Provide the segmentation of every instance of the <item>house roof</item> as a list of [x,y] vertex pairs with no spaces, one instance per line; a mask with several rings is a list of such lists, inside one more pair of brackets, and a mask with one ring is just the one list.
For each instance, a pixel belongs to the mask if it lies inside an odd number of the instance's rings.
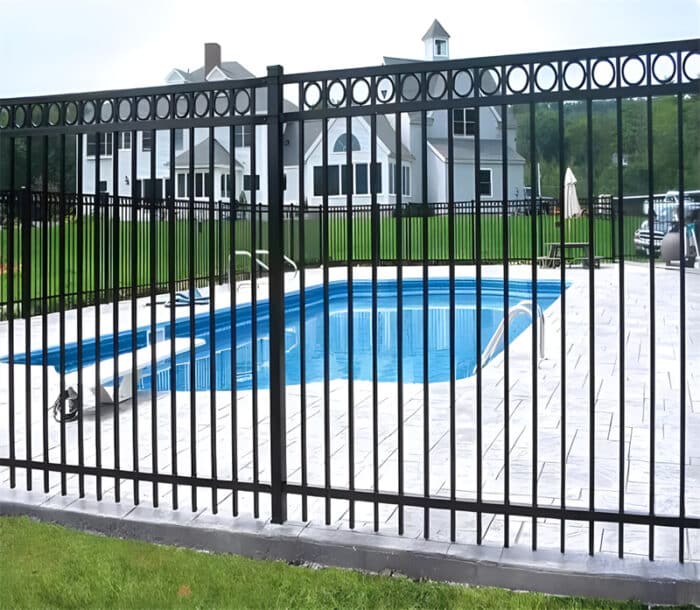
[[[390,155],[395,155],[396,135],[396,131],[385,115],[377,115],[377,136],[391,152]],[[415,158],[409,149],[402,143],[402,160],[407,161]]]
[[410,63],[419,63],[425,60],[421,60],[402,58],[398,58],[394,57],[384,56],[383,59],[383,65],[390,65]]
[[[242,79],[255,78],[253,74],[240,64],[234,61],[222,62],[218,67],[230,80],[238,80]],[[175,72],[187,83],[204,82],[205,78],[203,66],[191,72],[178,68],[174,68],[171,72]],[[256,88],[255,95],[256,105],[256,113],[265,113],[267,110],[267,88]],[[298,108],[295,103],[283,98],[283,112],[296,112]]]
[[[207,138],[195,146],[194,151],[194,167],[209,167],[210,163],[209,150],[209,139]],[[226,167],[230,167],[230,154],[226,149],[218,140],[214,139],[214,155],[213,166]],[[175,158],[175,168],[187,168],[190,164],[190,158],[189,151],[184,151]],[[235,164],[237,168],[243,168],[242,164],[236,159]]]
[[171,71],[174,72],[184,80],[187,81],[189,77],[189,71],[178,68],[175,68]]
[[438,37],[442,37],[449,38],[450,36],[443,27],[436,18],[422,38],[423,42],[427,39]]
[[[295,122],[288,125],[285,135],[284,162],[285,165],[299,165],[298,152],[298,123]],[[385,115],[377,115],[377,137],[390,151],[394,151],[395,147],[395,131],[391,124]],[[304,139],[305,155],[309,151],[321,133],[322,129],[322,123],[320,120],[304,121]],[[408,161],[414,159],[413,155],[406,145],[402,143],[402,160]],[[329,143],[329,148],[332,148],[333,143]],[[395,153],[391,152],[390,156]]]
[[[490,139],[484,139],[480,141],[480,159],[483,161],[502,161],[502,145],[500,140]],[[474,161],[474,138],[469,138],[465,139],[459,138],[454,138],[454,161]],[[448,159],[448,140],[445,138],[432,138],[428,141],[439,153],[443,158]],[[525,159],[511,147],[507,147],[508,162],[524,163]]]
[[[222,63],[217,67],[230,79],[235,80],[251,78],[256,76],[239,63],[235,61],[220,62]],[[204,66],[201,66],[192,72],[177,68],[173,69],[178,72],[187,82],[195,83],[196,82],[204,82],[206,75]]]

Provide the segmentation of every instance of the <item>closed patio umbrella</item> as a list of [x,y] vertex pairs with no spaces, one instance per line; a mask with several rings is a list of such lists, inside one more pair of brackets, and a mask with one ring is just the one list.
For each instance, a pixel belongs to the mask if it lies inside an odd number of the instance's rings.
[[[565,220],[579,216],[583,213],[578,200],[576,189],[577,180],[570,167],[567,167],[564,180],[564,216]],[[567,233],[570,233],[569,222],[566,222]]]
[[578,199],[576,188],[577,179],[570,168],[567,168],[565,173],[564,186],[564,218],[566,219],[579,216],[582,212]]

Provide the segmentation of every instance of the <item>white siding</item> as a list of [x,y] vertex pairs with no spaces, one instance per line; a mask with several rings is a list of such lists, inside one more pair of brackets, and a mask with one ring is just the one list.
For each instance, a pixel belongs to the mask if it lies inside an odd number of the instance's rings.
[[438,157],[430,146],[428,146],[428,154],[427,158],[429,179],[428,184],[428,196],[429,202],[433,203],[446,202],[448,199],[447,184],[447,164]]
[[[256,172],[260,178],[260,188],[256,193],[257,202],[267,203],[267,147],[266,128],[259,125],[256,129]],[[170,155],[170,131],[160,129],[156,134],[156,158],[155,177],[164,181],[170,177],[169,159]],[[118,151],[118,171],[119,175],[118,194],[122,196],[131,196],[133,180],[131,172],[132,149]],[[137,132],[136,144],[137,168],[136,180],[151,179],[151,151],[143,151],[143,133]],[[95,156],[87,157],[87,135],[83,139],[83,193],[90,194],[95,192]],[[113,183],[113,156],[100,157],[100,180],[107,183],[107,192],[113,194],[115,190]],[[247,147],[238,147],[235,152],[236,161],[244,166],[241,174],[250,174],[251,149]],[[215,137],[225,149],[229,149],[229,130],[225,128],[216,128]],[[194,129],[194,146],[208,139],[209,133],[207,129]],[[185,130],[183,148],[176,150],[176,157],[189,149],[189,130]],[[242,189],[242,178],[236,185],[235,197],[239,196]],[[251,195],[250,191],[245,194],[249,203]]]
[[[287,166],[283,169],[286,176],[286,188],[284,194],[284,203],[290,203],[299,204],[299,177],[298,166]],[[305,191],[308,191],[309,185],[305,183]]]
[[[319,138],[317,143],[307,152],[304,170],[305,190],[307,194],[307,201],[309,205],[318,206],[322,205],[323,197],[314,195],[313,181],[314,167],[323,165],[321,139]],[[362,119],[353,119],[352,126],[352,135],[358,139],[361,149],[352,153],[353,164],[370,164],[371,156],[369,125]],[[346,132],[346,126],[345,119],[329,120],[328,139],[328,165],[346,165],[347,158],[345,152],[333,152],[337,138]],[[382,167],[382,193],[378,195],[378,203],[389,203],[395,199],[388,196],[389,161],[388,152],[385,146],[378,140],[377,145],[377,161]],[[339,195],[328,197],[329,205],[345,205],[347,198],[343,193]],[[360,205],[365,205],[371,203],[371,195],[353,195],[353,203]],[[289,197],[293,201],[295,197]]]

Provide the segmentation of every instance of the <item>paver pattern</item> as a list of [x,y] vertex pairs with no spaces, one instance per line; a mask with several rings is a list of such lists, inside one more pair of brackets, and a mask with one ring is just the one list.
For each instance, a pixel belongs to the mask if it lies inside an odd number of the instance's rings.
[[[647,513],[650,507],[650,474],[654,473],[654,511],[660,515],[678,515],[680,503],[680,434],[681,426],[679,270],[655,266],[655,376],[651,378],[650,279],[649,264],[624,264],[624,462],[620,464],[620,391],[621,383],[619,266],[611,263],[594,270],[566,268],[565,328],[559,299],[545,311],[545,358],[537,365],[537,392],[532,391],[532,337],[529,329],[510,344],[509,451],[505,450],[504,356],[502,352],[483,368],[481,422],[483,500],[504,502],[505,460],[509,454],[510,503],[560,506],[563,442],[566,507],[589,508],[590,474],[594,474],[595,508],[618,511],[620,471],[623,467],[625,510]],[[253,435],[252,392],[238,392],[236,445],[231,445],[231,392],[215,392],[215,415],[212,422],[209,391],[196,393],[196,431],[190,429],[190,393],[160,393],[154,406],[148,391],[118,406],[119,444],[115,452],[113,408],[101,408],[101,466],[129,470],[173,472],[171,436],[174,425],[178,474],[191,475],[191,437],[196,438],[197,476],[212,477],[212,438],[216,441],[216,478],[231,479],[234,450],[240,481],[254,481],[254,460],[258,460],[258,481],[269,481],[269,406],[267,390],[258,390],[257,440]],[[429,422],[429,494],[449,498],[451,491],[449,383],[431,383],[426,417],[422,384],[404,385],[403,421],[399,421],[396,383],[378,384],[378,452],[373,455],[372,383],[354,382],[354,488],[372,490],[375,459],[381,492],[397,492],[399,479],[398,433],[402,426],[404,442],[403,475],[404,493],[424,495],[424,420]],[[27,414],[24,394],[26,366],[0,364],[0,456],[10,455],[9,409],[15,409],[15,455],[22,460],[28,456],[25,422],[31,421],[31,458],[61,462],[61,428],[42,407],[42,367],[31,367],[31,409]],[[700,270],[686,270],[686,487],[685,514],[700,517]],[[475,500],[477,438],[476,377],[457,380],[455,408],[456,497]],[[331,486],[348,487],[349,466],[348,383],[344,380],[331,380],[329,405]],[[324,383],[306,385],[307,480],[310,485],[324,486]],[[301,387],[287,387],[287,458],[289,482],[301,483]],[[50,473],[46,502],[61,507],[78,501],[78,475],[67,476],[67,496],[60,496],[60,474]],[[138,489],[140,503],[148,505],[156,496],[164,513],[172,507],[173,487],[141,482]],[[678,556],[679,531],[658,526],[655,530],[656,557],[672,559]],[[644,556],[648,553],[648,526],[624,526],[625,553]],[[595,551],[616,554],[618,546],[618,524],[595,524]],[[86,409],[84,420],[84,464],[97,465],[95,410]],[[504,517],[481,514],[484,544],[500,546],[504,543]],[[566,550],[588,551],[589,523],[566,523]],[[537,528],[538,547],[559,548],[560,521],[539,518]],[[510,517],[510,545],[531,545],[532,521],[527,518]],[[430,510],[430,538],[449,541],[451,515],[446,511]],[[457,514],[457,542],[475,543],[477,515]],[[396,505],[379,506],[380,534],[396,535],[399,521]],[[423,537],[423,509],[404,508],[405,536]],[[354,507],[355,529],[373,532],[373,505],[357,502]],[[78,464],[78,425],[65,424],[65,460]],[[348,501],[331,501],[331,525],[340,529],[349,527]],[[689,560],[700,561],[700,531],[688,530],[683,538]],[[324,524],[324,499],[307,498],[310,523]],[[134,483],[120,480],[120,504],[127,513],[134,505]],[[212,490],[204,488],[197,490],[198,512],[212,513]],[[232,492],[219,489],[216,507],[221,514],[232,514]],[[52,368],[46,372],[49,403],[58,395],[59,377]],[[32,349],[42,347],[41,317],[31,319]],[[119,303],[119,330],[131,328],[130,303]],[[48,345],[58,343],[59,316],[48,315]],[[83,309],[84,336],[95,335],[94,308]],[[66,312],[66,342],[76,340],[76,311]],[[301,498],[289,495],[289,520],[301,521]],[[112,333],[111,305],[101,307],[101,332]],[[102,478],[104,503],[115,501],[115,480]],[[511,278],[531,279],[531,266],[515,265],[509,268]],[[191,489],[178,487],[180,510],[191,510]],[[221,285],[214,296],[217,308],[229,305],[229,287]],[[238,493],[240,512],[253,513],[252,493]],[[150,322],[151,308],[139,298],[137,325]],[[25,325],[21,319],[14,326],[16,349],[23,349]],[[483,266],[483,277],[502,277],[502,266]],[[321,270],[307,270],[307,286],[322,282]],[[560,270],[538,269],[538,278],[560,279]],[[8,375],[14,375],[15,404],[8,405]],[[9,328],[7,322],[0,323],[0,346],[7,346]],[[32,472],[34,490],[44,489],[44,473]],[[652,408],[655,414],[654,463],[650,460]],[[250,299],[250,288],[244,284],[236,293],[239,303]],[[0,486],[9,487],[10,469],[0,467]],[[87,496],[97,493],[94,477],[84,478]],[[269,516],[269,499],[260,494],[260,516]],[[299,276],[287,275],[287,290],[299,289]],[[457,267],[458,277],[475,276],[475,267]],[[27,487],[25,470],[16,470],[17,487]],[[370,278],[370,268],[354,268],[354,278]],[[562,417],[562,369],[565,373],[565,430]],[[171,312],[162,306],[155,308],[157,319],[167,320]],[[405,267],[403,277],[419,277],[422,269]],[[330,271],[331,280],[347,278],[345,268]],[[43,425],[47,425],[49,454],[43,455]],[[379,277],[395,278],[395,268],[380,268]],[[447,276],[447,268],[430,268],[430,277]],[[594,353],[590,353],[590,320],[594,322]],[[589,447],[594,447],[594,473],[589,472]],[[259,298],[266,298],[266,281],[259,282]],[[139,450],[135,453],[132,440],[135,427]],[[533,436],[537,438],[537,457],[533,458]],[[592,276],[594,308],[589,309]],[[533,480],[537,481],[537,497],[533,499]],[[188,315],[187,308],[180,308],[176,315]],[[170,419],[173,395],[175,419]],[[561,362],[563,332],[565,361]]]

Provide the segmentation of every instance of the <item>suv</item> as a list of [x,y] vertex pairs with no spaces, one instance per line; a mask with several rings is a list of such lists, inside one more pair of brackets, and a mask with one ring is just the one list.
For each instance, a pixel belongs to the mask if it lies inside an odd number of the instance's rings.
[[[654,219],[653,228],[653,239],[650,235],[648,219],[643,221],[639,228],[634,232],[634,242],[636,251],[640,254],[658,256],[660,252],[662,239],[672,228],[679,218],[678,210],[679,196],[678,191],[668,191],[661,202],[654,203],[653,208]],[[684,197],[685,203],[684,208],[686,217],[700,205],[696,198],[699,191],[687,191]],[[644,202],[644,212],[648,213],[648,202]]]

